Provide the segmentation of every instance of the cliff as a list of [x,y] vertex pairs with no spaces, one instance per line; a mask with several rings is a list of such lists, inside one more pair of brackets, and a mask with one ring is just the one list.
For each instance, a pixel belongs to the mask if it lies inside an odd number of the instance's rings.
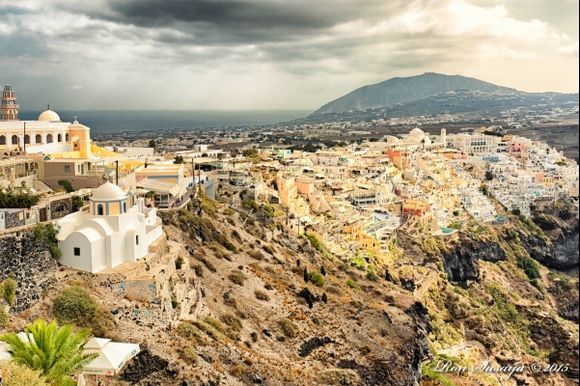
[[[38,295],[22,295],[34,290],[26,283],[19,292],[22,314],[14,313],[14,325],[39,317],[52,318],[51,301],[64,286],[81,284],[113,318],[115,327],[106,334],[114,339],[139,343],[144,351],[112,382],[117,385],[220,385],[264,384],[274,385],[494,385],[501,381],[509,385],[573,384],[578,381],[578,277],[556,269],[573,267],[578,255],[567,252],[578,236],[578,218],[569,201],[537,207],[532,220],[511,216],[506,224],[497,226],[470,223],[454,235],[446,237],[400,230],[394,238],[389,262],[375,264],[373,272],[334,257],[313,234],[302,238],[286,231],[281,210],[254,201],[246,210],[233,210],[225,204],[204,199],[201,218],[193,207],[162,214],[167,243],[159,247],[160,255],[119,271],[96,276],[57,268],[48,253],[24,235],[3,241],[5,261],[21,281],[41,277],[46,281]],[[516,373],[507,380],[499,375],[480,373],[466,375],[435,372],[438,361],[446,360],[458,365],[478,365],[488,360],[496,366],[517,363],[568,364],[564,372]],[[130,271],[150,277],[152,282],[132,282]],[[19,261],[19,256],[42,265],[34,267]],[[155,296],[144,296],[153,287]]]

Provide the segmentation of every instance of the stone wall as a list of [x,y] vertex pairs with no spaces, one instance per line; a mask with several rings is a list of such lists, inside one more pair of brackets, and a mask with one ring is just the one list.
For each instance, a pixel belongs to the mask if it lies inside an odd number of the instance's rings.
[[71,197],[66,197],[58,200],[54,200],[50,202],[50,218],[53,220],[61,218],[71,213],[72,213],[72,201]]
[[0,239],[0,282],[12,274],[17,282],[16,300],[12,310],[18,312],[24,310],[29,307],[41,298],[43,291],[49,286],[55,282],[54,273],[58,270],[58,265],[56,261],[52,259],[45,245],[37,240],[34,235],[33,231],[23,231],[18,233],[3,235]]

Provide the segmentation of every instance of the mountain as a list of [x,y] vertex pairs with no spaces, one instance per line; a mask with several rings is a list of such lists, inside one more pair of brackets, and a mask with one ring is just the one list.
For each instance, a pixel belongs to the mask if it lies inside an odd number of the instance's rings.
[[422,112],[426,114],[437,113],[444,107],[437,104],[433,105],[432,98],[446,97],[450,95],[455,95],[458,91],[463,95],[467,94],[479,100],[483,95],[488,100],[497,97],[501,98],[507,96],[517,97],[554,95],[554,93],[541,94],[537,93],[527,93],[511,88],[499,86],[473,78],[456,75],[448,75],[429,72],[417,76],[392,78],[376,84],[364,86],[328,103],[310,115],[310,117],[326,114],[337,114],[360,111],[364,111],[411,104],[416,105],[418,101],[431,100]]

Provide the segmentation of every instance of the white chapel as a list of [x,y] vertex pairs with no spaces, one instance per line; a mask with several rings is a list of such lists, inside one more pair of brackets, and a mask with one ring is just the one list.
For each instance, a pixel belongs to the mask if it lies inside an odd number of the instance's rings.
[[118,186],[110,182],[107,182],[95,189],[91,198],[89,212],[80,211],[66,216],[59,220],[59,246],[62,252],[61,263],[77,269],[94,273],[117,266],[127,261],[135,261],[144,257],[149,253],[149,246],[162,236],[161,220],[156,213],[156,208],[146,208],[142,198],[137,199],[130,193],[126,193]]

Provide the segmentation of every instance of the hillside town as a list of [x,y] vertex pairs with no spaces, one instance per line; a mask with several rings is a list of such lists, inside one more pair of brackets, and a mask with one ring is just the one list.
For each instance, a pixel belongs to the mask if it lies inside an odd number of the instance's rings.
[[[253,146],[228,151],[197,143],[186,150],[157,153],[155,147],[133,147],[101,146],[90,139],[90,129],[78,122],[61,122],[58,114],[50,109],[40,114],[36,121],[19,121],[15,93],[9,85],[3,91],[3,112],[0,133],[2,204],[0,211],[0,229],[6,231],[55,220],[60,228],[65,264],[92,272],[122,263],[111,261],[111,250],[121,247],[108,244],[109,252],[92,246],[90,255],[99,262],[79,262],[78,247],[68,246],[76,233],[89,240],[102,238],[114,229],[131,228],[130,235],[121,235],[119,241],[143,238],[138,252],[132,249],[130,261],[145,255],[146,246],[154,241],[150,234],[158,222],[153,211],[180,208],[200,193],[242,208],[243,202],[234,200],[232,190],[260,202],[274,205],[283,212],[289,229],[299,234],[309,229],[317,233],[332,254],[345,258],[354,252],[388,257],[390,241],[398,227],[438,235],[451,235],[471,220],[481,223],[500,223],[505,220],[501,210],[527,217],[536,200],[553,201],[563,197],[578,197],[578,164],[547,144],[514,135],[501,135],[486,126],[469,133],[447,134],[443,127],[438,135],[430,135],[417,127],[400,136],[389,135],[377,141],[360,141],[310,152],[272,146],[261,148]],[[109,226],[95,220],[95,216],[116,216],[126,214]],[[142,223],[144,231],[137,231],[134,225],[128,226],[122,221]],[[140,215],[133,220],[128,217],[134,206]]]
[[[366,131],[349,131],[357,140],[340,137],[340,141],[309,149],[294,148],[291,143],[264,143],[252,132],[235,131],[235,135],[201,144],[202,134],[184,147],[183,138],[165,139],[154,138],[123,142],[92,139],[91,129],[77,120],[65,122],[49,107],[34,120],[19,120],[19,107],[14,90],[8,84],[3,90],[0,119],[0,238],[21,247],[3,251],[2,286],[14,277],[19,284],[16,299],[0,300],[1,313],[22,311],[42,302],[47,291],[55,291],[57,271],[65,278],[83,277],[89,288],[106,288],[104,302],[112,306],[111,315],[87,323],[95,334],[84,346],[84,352],[97,358],[81,369],[77,384],[97,384],[99,375],[116,375],[137,356],[149,358],[151,348],[140,347],[144,340],[151,342],[152,336],[202,319],[212,321],[204,288],[215,285],[219,281],[202,283],[202,267],[185,263],[195,256],[212,272],[218,271],[208,261],[203,247],[192,247],[190,243],[210,244],[216,257],[227,252],[213,240],[217,231],[204,231],[204,216],[214,216],[218,204],[226,216],[234,214],[244,223],[263,224],[256,232],[265,240],[271,240],[275,232],[292,240],[303,240],[325,259],[361,270],[372,283],[402,269],[400,234],[425,241],[437,239],[450,245],[459,241],[458,233],[476,226],[502,227],[515,219],[527,220],[536,206],[556,205],[560,200],[578,206],[579,171],[577,162],[543,142],[503,132],[494,125],[450,133],[442,126],[435,135],[415,127],[406,132],[369,139]],[[410,280],[402,276],[398,283],[415,299],[422,300],[437,276],[418,267]],[[24,260],[10,255],[26,248],[28,236],[47,245],[48,253],[31,252]],[[123,332],[124,343],[111,340],[117,336],[91,323],[130,324]],[[9,347],[0,342],[0,364],[10,359]],[[176,228],[176,219],[193,234],[192,240],[183,240],[183,229]],[[241,251],[223,236],[220,242],[227,251]],[[88,296],[87,292],[74,286],[63,289],[57,299],[74,290]],[[156,347],[158,355],[176,355],[167,346]],[[321,275],[309,275],[304,267],[304,280],[323,280]],[[293,255],[294,271],[301,271],[299,255]],[[317,298],[302,292],[310,308]],[[252,249],[247,255],[262,259],[262,253]],[[20,332],[16,339],[25,341],[31,332]],[[265,244],[264,248],[276,261],[279,257]],[[185,365],[180,370],[189,375],[192,368]],[[254,296],[270,299],[257,289]],[[348,280],[347,287],[358,288],[358,284]],[[242,280],[229,275],[231,282]],[[448,280],[456,280],[453,270]],[[56,300],[51,306],[56,316]],[[119,334],[119,326],[110,328]]]

